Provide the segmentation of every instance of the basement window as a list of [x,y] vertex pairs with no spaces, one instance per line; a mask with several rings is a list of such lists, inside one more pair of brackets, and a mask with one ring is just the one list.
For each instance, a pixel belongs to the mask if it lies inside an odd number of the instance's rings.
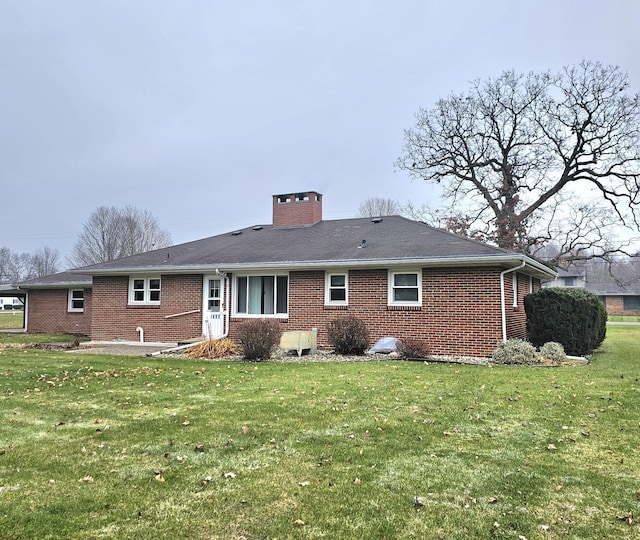
[[129,296],[128,303],[131,305],[160,305],[161,281],[160,277],[131,277],[129,285]]
[[68,312],[84,312],[84,289],[70,289],[68,292]]
[[393,306],[418,306],[422,305],[422,277],[421,270],[415,271],[389,271],[388,276],[388,305]]
[[246,275],[236,277],[235,298],[235,314],[239,316],[263,316],[286,317],[288,313],[288,275]]

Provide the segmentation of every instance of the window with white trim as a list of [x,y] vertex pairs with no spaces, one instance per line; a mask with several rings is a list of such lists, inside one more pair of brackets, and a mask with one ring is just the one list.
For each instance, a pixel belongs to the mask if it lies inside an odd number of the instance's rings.
[[84,289],[69,289],[68,294],[68,312],[84,312]]
[[389,271],[388,276],[388,305],[393,306],[418,306],[422,305],[422,277],[421,270],[415,271]]
[[234,314],[240,316],[267,316],[286,317],[288,313],[288,275],[241,275],[235,277]]
[[325,305],[348,305],[348,272],[342,272],[340,273],[325,273]]
[[129,304],[134,305],[160,305],[161,287],[161,281],[160,277],[131,277],[129,285]]

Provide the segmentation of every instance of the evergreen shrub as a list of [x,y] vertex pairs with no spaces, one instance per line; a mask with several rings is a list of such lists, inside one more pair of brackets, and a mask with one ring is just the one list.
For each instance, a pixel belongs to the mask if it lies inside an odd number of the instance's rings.
[[583,356],[591,353],[601,345],[606,335],[606,325],[607,315],[605,306],[596,295],[583,289],[553,288],[545,288],[524,297],[524,305],[526,314],[528,339],[534,345],[539,347],[548,342],[557,342],[562,344],[567,355]]

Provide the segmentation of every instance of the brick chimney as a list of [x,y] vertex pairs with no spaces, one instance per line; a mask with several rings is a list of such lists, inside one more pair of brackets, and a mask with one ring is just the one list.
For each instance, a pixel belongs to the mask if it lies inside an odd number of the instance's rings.
[[273,195],[273,227],[285,227],[308,226],[316,224],[322,220],[322,194],[312,191],[287,194]]

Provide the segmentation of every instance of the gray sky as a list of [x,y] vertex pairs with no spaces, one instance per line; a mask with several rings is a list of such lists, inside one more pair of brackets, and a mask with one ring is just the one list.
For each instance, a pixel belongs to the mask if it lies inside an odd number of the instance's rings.
[[499,75],[504,69],[554,71],[585,59],[618,65],[629,74],[633,92],[640,92],[640,4],[635,0],[438,1],[424,0],[266,0],[262,1],[168,0],[0,0],[0,246],[27,253],[48,245],[68,255],[86,219],[98,205],[133,206],[153,212],[176,244],[271,220],[271,194],[315,190],[324,194],[324,219],[353,218],[360,203],[372,195],[420,204],[435,196],[425,183],[410,181],[404,172],[394,172],[393,163],[402,151],[403,129],[410,127],[419,107],[430,108],[440,96],[466,91],[471,80]]

